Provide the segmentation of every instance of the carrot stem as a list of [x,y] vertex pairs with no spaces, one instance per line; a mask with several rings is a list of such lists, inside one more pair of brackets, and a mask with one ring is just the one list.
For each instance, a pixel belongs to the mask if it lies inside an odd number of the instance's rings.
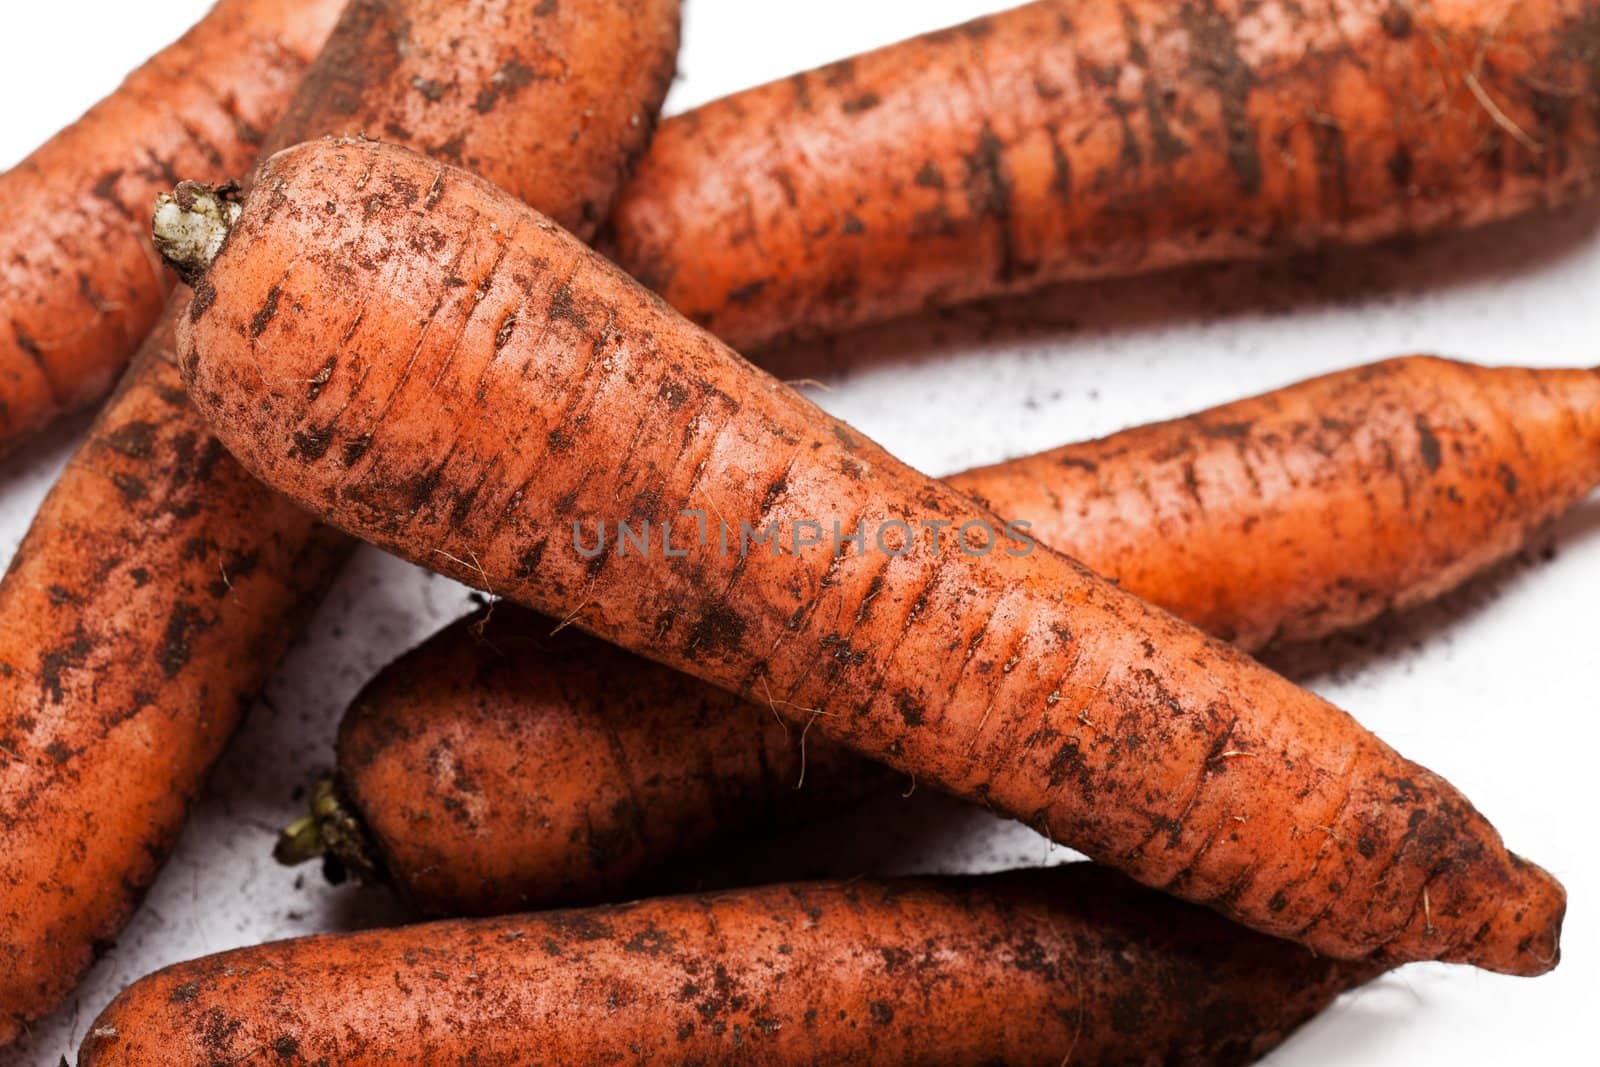
[[237,197],[238,184],[231,182],[216,187],[188,181],[179,183],[172,194],[159,194],[156,200],[152,228],[156,249],[187,284],[193,286],[218,253],[242,209]]
[[274,859],[286,866],[295,866],[320,857],[331,857],[365,884],[379,884],[387,881],[381,862],[377,859],[368,834],[358,815],[345,804],[332,777],[319,780],[311,790],[308,813],[293,821],[281,831],[273,851]]

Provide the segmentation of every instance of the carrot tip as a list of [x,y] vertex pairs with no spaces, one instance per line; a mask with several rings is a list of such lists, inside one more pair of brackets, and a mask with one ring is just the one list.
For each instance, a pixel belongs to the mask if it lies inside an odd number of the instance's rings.
[[152,235],[157,251],[188,285],[193,286],[219,253],[231,229],[243,209],[237,198],[238,184],[231,182],[215,187],[186,181],[179,183],[171,194],[161,193],[156,197],[152,223]]
[[1486,926],[1484,935],[1458,955],[1447,957],[1448,961],[1468,963],[1495,972],[1526,977],[1535,977],[1552,971],[1561,962],[1560,942],[1567,906],[1567,892],[1551,874],[1513,854],[1513,865],[1521,884],[1512,887],[1501,896],[1502,908]]

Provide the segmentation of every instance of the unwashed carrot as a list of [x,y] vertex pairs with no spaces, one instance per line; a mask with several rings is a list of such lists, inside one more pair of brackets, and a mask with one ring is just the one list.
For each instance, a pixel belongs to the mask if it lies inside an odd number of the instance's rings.
[[325,854],[366,883],[392,885],[420,913],[436,916],[493,915],[551,907],[595,904],[661,888],[710,843],[835,812],[906,778],[780,722],[770,710],[570,629],[554,634],[556,622],[507,602],[457,622],[383,671],[359,695],[341,722],[337,779],[313,788],[310,814],[284,833],[275,854],[290,865]]
[[1341,964],[1243,930],[1084,863],[986,877],[799,884],[590,909],[308,938],[236,950],[168,968],[131,986],[96,1019],[84,1041],[79,1067],[181,1067],[263,1060],[346,1065],[682,1063],[944,1065],[1222,1065],[1251,1063],[1345,990],[1377,975],[1383,964]]
[[[169,850],[206,770],[295,631],[295,620],[325,588],[346,542],[239,470],[190,406],[171,355],[173,317],[202,312],[211,297],[203,292],[193,303],[178,298],[40,511],[0,586],[0,821],[0,1042],[58,1001],[126,920]],[[678,24],[676,0],[621,5],[602,0],[483,0],[457,5],[400,0],[357,0],[347,11],[275,139],[279,145],[324,132],[375,131],[460,159],[578,225],[602,213],[626,160],[641,150],[673,70]],[[431,193],[379,183],[365,191],[373,207]],[[314,372],[301,387],[317,390]]]
[[[927,782],[1033,824],[1065,844],[1254,927],[1347,959],[1384,949],[1396,959],[1445,959],[1530,975],[1554,966],[1566,895],[1550,875],[1508,853],[1490,825],[1443,779],[1404,759],[1340,710],[1026,538],[950,488],[925,478],[747,362],[548,220],[483,181],[393,146],[326,140],[280,153],[264,165],[263,196],[249,197],[217,253],[184,263],[209,299],[180,323],[180,361],[195,404],[245,467],[329,521],[374,543],[752,699]],[[599,524],[625,521],[660,544],[587,554]],[[706,518],[707,539],[694,539],[688,510]],[[771,529],[778,541],[752,545],[739,535]],[[721,551],[721,528],[740,543]]]
[[1052,282],[1130,274],[1187,263],[1278,254],[1319,245],[1348,245],[1501,219],[1592,194],[1600,177],[1600,4],[1592,0],[1438,0],[1425,4],[1379,0],[1211,0],[1104,3],[1043,0],[729,96],[668,120],[612,217],[617,261],[691,318],[740,350],[797,334],[830,332],[930,307],[1029,290]]
[[0,177],[0,454],[57,416],[101,399],[147,332],[153,327],[174,280],[151,247],[146,221],[153,197],[183,175],[219,182],[246,170],[344,6],[344,0],[221,0],[197,25],[127,78],[119,88]]
[[1008,517],[1032,519],[1035,536],[1202,629],[1253,652],[1276,642],[1308,642],[1437,597],[1525,546],[1532,533],[1583,500],[1600,484],[1600,370],[1495,368],[1428,357],[1408,357],[1356,367],[1198,413],[952,476],[947,483]]
[[[1426,599],[1526,543],[1528,533],[1600,485],[1600,375],[1592,371],[1497,369],[1416,356],[1355,368],[1193,415],[953,476],[945,480],[999,513],[1032,521],[1031,534],[1177,615],[1252,649],[1273,636],[1308,639]],[[387,881],[426,914],[471,915],[621,898],[673,860],[758,829],[829,813],[886,784],[882,769],[778,722],[769,710],[557,626],[552,620],[506,603],[453,624],[381,672],[350,707],[341,725],[337,774],[279,850],[287,863],[327,850],[369,880]]]

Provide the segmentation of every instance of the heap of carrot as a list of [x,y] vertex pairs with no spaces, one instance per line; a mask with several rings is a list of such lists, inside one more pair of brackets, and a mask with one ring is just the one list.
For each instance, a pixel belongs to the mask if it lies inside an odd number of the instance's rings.
[[[188,805],[242,714],[346,555],[346,541],[255,481],[234,462],[189,402],[175,363],[173,325],[206,303],[180,290],[45,502],[0,585],[0,664],[0,707],[8,746],[31,757],[0,764],[0,823],[7,827],[0,874],[0,1040],[11,1036],[69,992],[101,946],[113,941],[176,840]],[[306,137],[371,130],[480,170],[581,232],[598,225],[630,159],[642,150],[674,69],[678,23],[677,0],[650,0],[625,13],[603,4],[543,12],[540,0],[437,4],[416,0],[352,0],[271,138],[271,146],[291,145]],[[587,114],[585,128],[553,152],[546,131]],[[534,78],[536,62],[566,71],[560,79]]]
[[[737,354],[792,338],[1059,283],[1471,226],[1586,197],[1600,179],[1600,2],[1584,0],[1194,4],[1038,1],[656,120],[677,55],[677,0],[364,0],[279,5],[222,0],[206,20],[0,181],[0,450],[102,394],[133,359],[0,582],[0,1043],[56,1007],[130,916],[244,708],[336,571],[354,536],[508,600],[455,624],[374,678],[341,726],[337,772],[278,845],[286,862],[323,853],[443,922],[245,948],[170,968],[131,985],[87,1031],[82,1064],[281,1062],[1245,1063],[1344,992],[1408,961],[1441,960],[1531,977],[1557,965],[1566,890],[1512,850],[1459,790],[1249,655],[1275,643],[1315,640],[1436,597],[1507,556],[1600,484],[1600,373],[1499,368],[1418,356],[1367,364],[1193,415],[931,480]],[[1032,825],[1095,863],[969,879],[804,883],[618,903],[712,846],[845,804],[907,777]]]

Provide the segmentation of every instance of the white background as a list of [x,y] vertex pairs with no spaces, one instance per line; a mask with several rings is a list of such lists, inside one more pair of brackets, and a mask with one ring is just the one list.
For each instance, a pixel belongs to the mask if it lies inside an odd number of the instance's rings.
[[[1054,292],[1035,299],[881,329],[779,357],[772,365],[783,377],[824,379],[819,401],[923,469],[938,474],[1180,413],[1377,357],[1424,350],[1488,361],[1580,366],[1600,361],[1600,237],[1590,209],[1426,244]],[[1593,615],[1600,588],[1600,501],[1592,499],[1516,561],[1437,606],[1348,639],[1274,659],[1274,664],[1344,706],[1409,755],[1454,779],[1497,824],[1513,847],[1555,871],[1572,894],[1562,968],[1544,979],[1514,979],[1443,966],[1412,966],[1342,1000],[1270,1059],[1274,1065],[1563,1064],[1591,1061],[1594,1002],[1600,990],[1600,861],[1594,848],[1600,661]],[[216,775],[178,851],[135,920],[70,1001],[0,1063],[51,1065],[72,1052],[96,1011],[129,980],[166,963],[251,942],[396,918],[382,893],[328,888],[314,868],[278,869],[268,855],[276,829],[299,812],[293,792],[329,766],[333,730],[346,700],[377,667],[462,610],[464,590],[369,550],[359,557],[268,690]],[[8,3],[0,17],[0,166],[9,166],[199,16],[206,0],[56,0],[43,4]],[[688,0],[681,73],[669,111],[1003,5],[981,0],[921,0],[916,4],[831,0]],[[728,864],[772,877],[873,872],[986,870],[1069,858],[1029,831],[922,793],[773,842]],[[0,466],[0,561],[7,560],[84,424],[82,419]]]

